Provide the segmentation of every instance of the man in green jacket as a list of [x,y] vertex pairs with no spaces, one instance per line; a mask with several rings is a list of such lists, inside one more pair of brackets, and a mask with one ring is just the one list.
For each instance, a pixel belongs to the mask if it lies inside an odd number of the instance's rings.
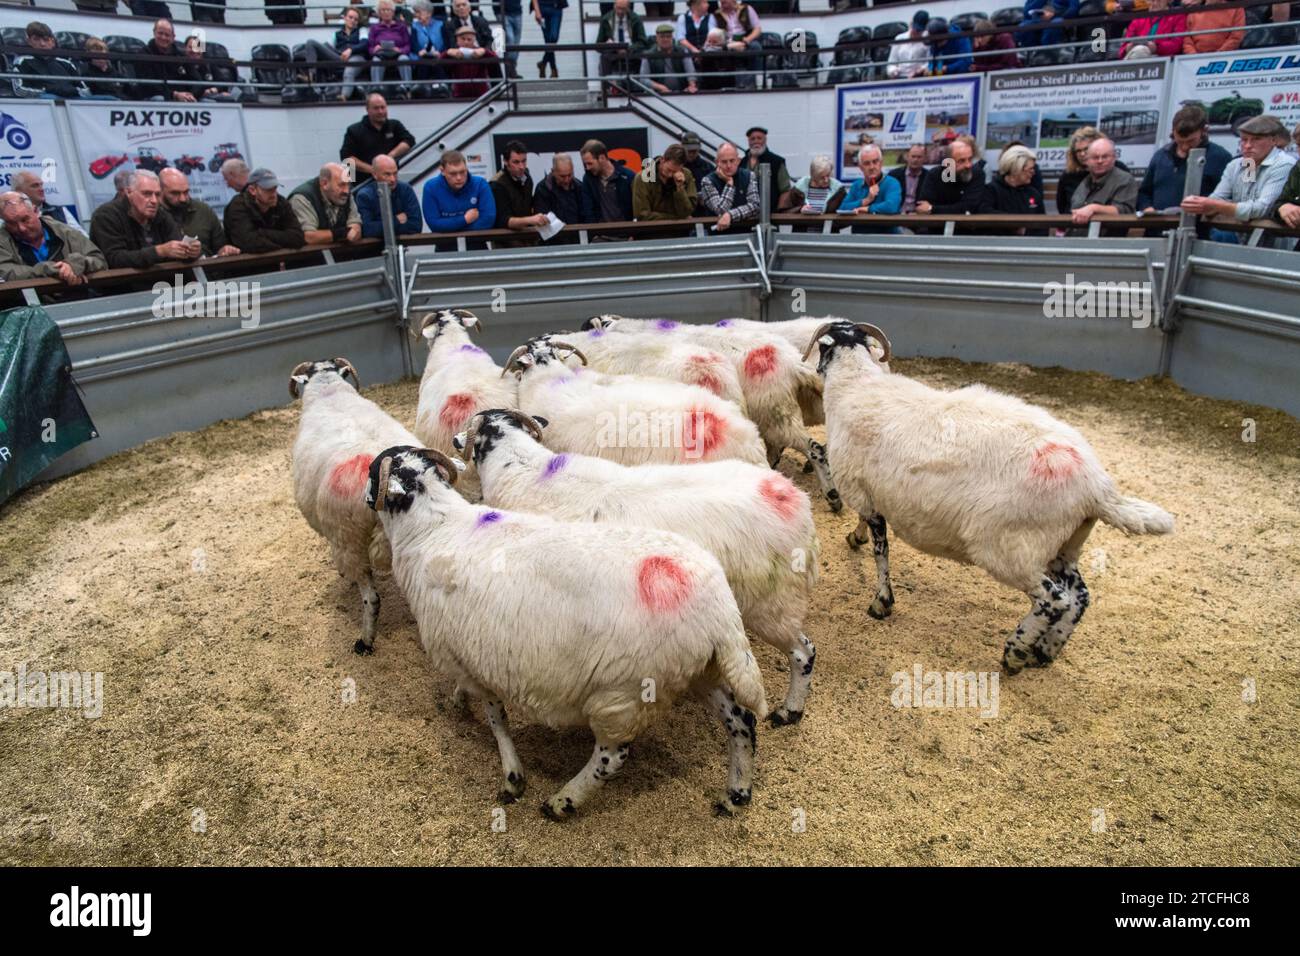
[[694,210],[697,197],[697,187],[691,172],[685,168],[686,157],[684,148],[677,143],[666,148],[661,156],[656,158],[652,166],[637,175],[632,183],[633,217],[639,221],[670,220],[689,218]]
[[0,279],[11,281],[40,278],[56,278],[70,286],[83,285],[87,274],[107,269],[107,263],[103,254],[82,232],[51,217],[40,217],[30,198],[11,190],[0,195],[0,216],[5,227],[0,233]]
[[164,206],[178,224],[184,236],[193,236],[199,240],[203,257],[237,255],[240,251],[238,247],[227,243],[224,229],[219,219],[209,205],[202,201],[191,197],[188,177],[178,169],[166,168],[159,175]]
[[257,168],[251,173],[244,191],[235,196],[224,211],[224,225],[228,238],[246,254],[273,252],[285,249],[300,249],[305,243],[303,229],[288,200],[278,194],[279,180],[272,171],[266,168]]

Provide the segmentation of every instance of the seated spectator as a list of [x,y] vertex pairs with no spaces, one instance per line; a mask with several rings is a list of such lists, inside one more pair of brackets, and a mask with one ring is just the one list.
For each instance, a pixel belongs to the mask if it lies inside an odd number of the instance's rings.
[[580,151],[586,174],[581,184],[595,222],[629,221],[633,218],[632,184],[635,174],[623,166],[614,164],[608,154],[608,150],[601,141],[592,139],[584,143]]
[[370,75],[372,87],[377,90],[390,66],[396,66],[401,80],[399,95],[409,97],[412,74],[411,37],[406,22],[395,15],[395,5],[393,0],[379,0],[377,7],[377,19],[371,22],[368,32],[368,52],[371,64]]
[[442,23],[443,51],[449,51],[457,46],[456,31],[465,26],[472,27],[475,33],[477,47],[489,50],[493,49],[493,39],[490,27],[486,19],[476,13],[471,13],[470,0],[453,0],[451,13]]
[[641,76],[654,90],[662,94],[686,92],[693,93],[698,91],[695,79],[695,70],[693,58],[685,48],[673,40],[673,25],[665,23],[656,27],[655,44],[648,52],[662,54],[662,57],[645,57],[642,62]]
[[988,176],[986,162],[977,141],[974,136],[968,133],[963,133],[954,137],[954,141],[964,142],[970,149],[972,154],[972,167],[973,175],[981,181],[987,183],[989,178]]
[[859,216],[874,214],[879,215],[895,215],[899,213],[902,205],[902,188],[896,179],[883,174],[883,156],[880,147],[874,144],[863,145],[858,153],[857,164],[862,176],[850,183],[845,199],[839,204],[838,213],[849,213]]
[[1021,62],[1013,35],[1009,32],[994,32],[998,29],[989,20],[979,19],[974,22],[973,27],[975,34],[972,40],[973,53],[980,54],[973,57],[971,72],[991,72],[999,70],[1021,68]]
[[[566,153],[556,153],[553,158],[551,170],[536,187],[533,198],[533,205],[536,212],[544,215],[550,213],[566,224],[592,223],[596,218],[589,205],[588,196],[575,178],[573,160]],[[572,244],[579,242],[578,235],[571,233],[559,233],[547,242],[554,244]]]
[[249,181],[249,167],[242,159],[232,158],[223,162],[220,168],[220,174],[228,188],[237,194],[243,192]]
[[759,166],[766,165],[770,167],[769,190],[769,209],[774,211],[779,208],[791,185],[785,159],[767,148],[768,130],[760,126],[752,126],[746,132],[748,147],[745,162],[746,167],[757,179]]
[[[46,99],[74,99],[83,95],[85,88],[79,81],[79,71],[71,60],[54,55],[56,40],[49,26],[39,21],[31,21],[26,28],[26,41],[31,53],[16,55],[14,62],[15,71],[23,76],[18,85],[20,95]],[[59,79],[39,79],[35,77],[56,77]]]
[[710,0],[688,0],[687,9],[674,23],[674,40],[687,50],[694,54],[699,54],[703,49],[710,31]]
[[794,183],[788,195],[788,208],[807,215],[819,215],[827,212],[828,203],[837,196],[836,207],[843,198],[841,194],[846,189],[845,185],[832,176],[834,165],[829,155],[818,155],[810,162],[810,173]]
[[940,76],[968,73],[971,68],[973,47],[969,38],[962,36],[953,36],[962,32],[961,28],[955,24],[949,25],[947,21],[939,16],[930,20],[927,27],[927,40],[931,53],[930,63],[926,72],[927,76]]
[[1187,31],[1211,30],[1221,28],[1237,28],[1225,32],[1207,33],[1182,37],[1182,52],[1186,54],[1209,53],[1227,53],[1239,48],[1245,36],[1245,9],[1239,8],[1222,10],[1217,8],[1224,0],[1204,0],[1203,4],[1197,11],[1188,14],[1186,24]]
[[476,99],[488,92],[491,80],[498,75],[496,55],[491,47],[480,46],[474,27],[463,26],[456,29],[455,45],[441,54],[445,61],[444,67],[452,86],[452,98]]
[[177,223],[183,237],[194,237],[198,239],[203,257],[238,255],[241,249],[226,242],[225,232],[221,222],[208,204],[191,197],[188,177],[177,169],[167,168],[160,172],[159,177],[164,207]]
[[1017,34],[1016,41],[1020,47],[1025,48],[1052,46],[1064,42],[1065,37],[1063,27],[1059,25],[1064,21],[1078,16],[1079,0],[1025,0],[1021,28],[1033,25],[1052,23],[1051,27],[1039,30],[1028,30]]
[[1042,188],[1034,185],[1036,169],[1036,158],[1033,151],[1022,145],[1015,145],[1004,149],[999,156],[998,169],[989,186],[991,197],[991,208],[987,211],[1011,215],[1045,214],[1045,209]]
[[697,79],[697,84],[701,90],[712,91],[735,88],[734,77],[725,75],[733,70],[734,64],[726,49],[726,32],[719,28],[711,28],[707,34],[696,64],[700,75]]
[[128,99],[124,76],[119,67],[110,59],[108,49],[104,40],[92,36],[83,44],[86,52],[101,55],[90,59],[80,60],[79,71],[84,80],[89,91],[89,98]]
[[225,24],[225,10],[226,0],[191,0],[190,4],[193,22],[210,22]]
[[272,171],[263,167],[253,170],[249,175],[246,187],[233,198],[224,210],[224,225],[228,240],[247,254],[299,249],[305,245],[305,239],[302,227],[288,200],[278,194],[279,180]]
[[704,177],[714,170],[714,165],[702,156],[700,152],[701,142],[699,135],[693,132],[684,132],[680,140],[686,155],[685,168],[689,170],[694,178],[698,188]]
[[1136,200],[1139,183],[1131,173],[1116,166],[1114,142],[1102,136],[1088,146],[1085,158],[1088,174],[1075,190],[1071,200],[1071,215],[1075,226],[1085,226],[1097,214],[1118,215],[1133,214],[1136,209]]
[[891,45],[886,66],[886,75],[890,78],[911,78],[925,74],[930,56],[929,46],[926,42],[926,30],[930,17],[927,11],[921,9],[913,15],[909,29],[895,37],[895,42]]
[[126,190],[128,186],[132,170],[126,169],[120,169],[114,174],[113,181],[115,193],[114,199],[120,199],[125,196]]
[[[341,25],[334,35],[332,45],[328,46],[315,39],[307,39],[303,45],[302,57],[313,74],[313,81],[319,83],[321,76],[316,64],[323,63],[342,65],[342,86],[327,95],[342,102],[350,99],[356,87],[356,81],[365,69],[368,61],[368,43],[361,33],[359,8],[349,7],[341,14]],[[337,67],[329,73],[337,74]]]
[[202,252],[199,240],[184,241],[178,224],[162,205],[160,181],[154,173],[138,169],[130,175],[124,196],[100,206],[92,215],[90,239],[102,250],[110,268],[147,269],[165,260],[185,261],[197,258]]
[[298,219],[307,245],[326,244],[337,242],[357,242],[361,237],[361,219],[350,194],[351,188],[347,168],[339,163],[330,162],[322,166],[317,177],[301,184],[290,192],[289,204]]
[[84,229],[73,213],[71,207],[52,205],[47,200],[44,181],[39,173],[32,171],[24,170],[13,174],[11,181],[13,190],[27,197],[33,204],[39,216],[53,219],[84,233]]
[[422,231],[423,223],[418,197],[410,184],[399,180],[397,163],[386,154],[379,154],[372,163],[373,178],[354,191],[353,196],[356,207],[361,219],[361,233],[363,237],[383,239],[384,235],[378,183],[386,184],[390,190],[390,201],[396,235],[418,234]]
[[148,99],[183,102],[197,102],[193,86],[186,82],[189,78],[184,56],[175,43],[175,35],[172,23],[166,19],[159,19],[154,23],[152,39],[146,44],[145,52],[151,56],[168,58],[168,60],[142,61],[135,64],[136,84],[140,94]]
[[[1277,147],[1276,140],[1279,130],[1285,132],[1285,127],[1273,116],[1263,115],[1252,118],[1239,126],[1240,156],[1228,164],[1217,186],[1208,196],[1185,197],[1180,207],[1196,216],[1233,218],[1240,223],[1269,216],[1289,176],[1296,158]],[[1229,230],[1215,229],[1211,223],[1210,239],[1230,243],[1238,243],[1238,234]]]
[[396,160],[409,151],[415,144],[415,138],[399,120],[389,118],[387,102],[381,93],[370,93],[366,99],[366,114],[364,118],[348,127],[340,151],[340,160],[355,167],[354,180],[359,184],[371,176],[372,162],[376,156],[383,154]]
[[1280,193],[1274,203],[1271,213],[1272,218],[1291,229],[1300,229],[1300,163],[1292,163],[1290,173]]
[[32,200],[18,192],[11,191],[0,194],[0,214],[5,228],[0,234],[0,280],[11,281],[42,278],[55,278],[70,286],[84,285],[86,274],[107,269],[107,262],[101,251],[84,233],[50,217],[42,217]]
[[217,85],[210,61],[206,60],[204,54],[204,41],[199,35],[193,34],[186,39],[184,55],[186,60],[185,68],[189,79],[211,85],[191,86],[190,90],[199,100],[209,102],[239,102],[239,89],[226,84]]
[[898,180],[902,191],[902,200],[901,213],[906,214],[915,213],[917,203],[921,194],[921,187],[927,175],[932,172],[925,167],[927,151],[925,143],[916,143],[909,147],[904,156],[904,164],[890,170],[889,175]]
[[683,219],[691,217],[696,205],[697,189],[693,176],[685,167],[686,153],[678,143],[666,147],[661,156],[655,158],[649,175],[635,175],[632,186],[633,216],[638,221],[657,221]]
[[[546,216],[535,211],[533,207],[534,185],[528,169],[526,147],[517,140],[510,140],[504,147],[505,156],[503,167],[489,182],[496,209],[494,227],[500,229],[509,229],[522,232],[532,232],[549,221]],[[527,238],[530,243],[536,240],[535,233]]]
[[717,151],[717,168],[704,179],[699,192],[701,202],[709,214],[719,217],[713,229],[718,233],[749,230],[758,222],[760,214],[760,198],[756,176],[741,166],[740,151],[732,143],[723,143]]
[[[714,26],[725,30],[727,50],[737,53],[747,53],[752,55],[736,59],[732,68],[756,72],[761,69],[761,45],[759,41],[762,31],[762,24],[756,11],[749,5],[739,0],[719,0],[719,5],[713,16]],[[756,85],[756,78],[753,74],[738,77],[736,84],[741,89],[753,89]]]
[[975,175],[973,151],[968,143],[955,139],[947,148],[947,155],[939,168],[930,171],[921,183],[915,211],[920,214],[977,214],[990,212],[992,199],[983,177]]
[[1213,193],[1232,158],[1228,151],[1210,140],[1208,118],[1204,109],[1196,105],[1187,105],[1178,110],[1173,117],[1171,141],[1153,155],[1138,190],[1137,207],[1145,213],[1177,213],[1184,195],[1188,156],[1193,149],[1202,148],[1206,150],[1205,164],[1202,173],[1202,188],[1206,195]]
[[1171,0],[1148,0],[1149,16],[1131,20],[1124,35],[1125,42],[1119,49],[1118,58],[1123,59],[1145,56],[1174,56],[1182,52],[1185,37],[1169,35],[1187,32],[1187,15],[1183,10],[1167,13]]
[[600,76],[631,74],[636,75],[640,70],[640,54],[648,45],[644,25],[641,19],[631,8],[631,0],[615,0],[613,9],[601,18],[596,41],[599,44],[616,44],[614,48],[602,52],[600,58]]
[[412,43],[412,54],[416,61],[414,74],[416,82],[415,94],[418,99],[428,95],[427,82],[443,79],[445,72],[440,56],[446,48],[443,38],[443,21],[434,18],[433,4],[427,0],[417,0],[413,5],[415,19],[411,27]]
[[422,203],[424,218],[429,229],[434,232],[453,232],[490,229],[495,226],[496,208],[492,189],[483,177],[469,174],[464,154],[456,150],[449,150],[441,156],[441,173],[428,180],[424,185]]
[[[1056,195],[1057,214],[1066,215],[1072,213],[1071,204],[1077,186],[1089,175],[1085,160],[1090,144],[1103,136],[1096,127],[1085,126],[1076,130],[1071,136],[1066,150],[1065,163],[1065,172],[1058,181]],[[1128,166],[1117,159],[1115,165],[1118,169],[1129,171]]]

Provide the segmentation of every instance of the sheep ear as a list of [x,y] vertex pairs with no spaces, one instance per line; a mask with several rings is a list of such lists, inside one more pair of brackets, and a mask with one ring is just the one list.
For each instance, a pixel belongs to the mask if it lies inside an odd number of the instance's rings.
[[473,312],[463,311],[459,313],[462,324],[466,329],[473,328],[479,324],[479,319]]
[[537,424],[539,428],[543,429],[549,426],[549,420],[541,416],[531,416],[533,421]]
[[822,336],[818,341],[820,345],[830,346],[834,345],[834,340],[832,336],[828,334]]
[[426,341],[431,342],[438,334],[439,328],[436,322],[435,323],[431,323],[423,328],[420,334]]

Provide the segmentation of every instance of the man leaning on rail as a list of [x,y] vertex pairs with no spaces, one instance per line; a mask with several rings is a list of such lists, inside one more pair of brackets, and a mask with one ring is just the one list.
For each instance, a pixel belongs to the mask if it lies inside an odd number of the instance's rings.
[[32,201],[21,193],[11,191],[0,194],[0,216],[5,227],[0,234],[0,279],[7,281],[41,278],[58,279],[70,287],[84,284],[86,274],[107,269],[107,262],[102,252],[80,231],[51,217],[41,217]]
[[92,217],[90,235],[93,242],[102,250],[111,268],[147,269],[165,260],[187,261],[198,258],[202,250],[198,239],[184,240],[179,224],[163,206],[158,175],[148,171],[136,170],[129,176],[125,193],[96,209]]
[[225,231],[219,218],[208,204],[191,196],[188,177],[178,169],[166,168],[159,175],[164,206],[180,226],[183,235],[196,237],[200,243],[202,257],[238,255],[241,250],[226,241]]
[[[1243,223],[1254,219],[1266,217],[1280,194],[1296,158],[1276,145],[1278,138],[1286,133],[1286,127],[1274,116],[1261,115],[1242,123],[1238,129],[1241,155],[1228,164],[1217,186],[1208,196],[1185,197],[1181,208],[1198,216],[1231,218]],[[1210,240],[1228,243],[1239,242],[1237,233],[1211,226]]]
[[228,239],[245,253],[262,253],[301,248],[305,243],[302,227],[288,200],[278,194],[279,180],[272,171],[266,168],[258,168],[250,172],[246,188],[231,200],[224,211],[224,224]]
[[290,192],[289,202],[302,228],[307,245],[321,245],[337,242],[356,242],[361,239],[362,225],[360,216],[352,199],[348,170],[343,164],[330,162],[322,166],[317,177],[303,183]]
[[387,155],[381,154],[375,158],[372,165],[373,179],[353,191],[353,198],[361,220],[361,229],[363,238],[384,238],[382,211],[380,203],[379,184],[387,185],[391,191],[390,200],[396,235],[418,234],[422,231],[423,223],[419,201],[413,188],[409,183],[399,181],[397,162]]

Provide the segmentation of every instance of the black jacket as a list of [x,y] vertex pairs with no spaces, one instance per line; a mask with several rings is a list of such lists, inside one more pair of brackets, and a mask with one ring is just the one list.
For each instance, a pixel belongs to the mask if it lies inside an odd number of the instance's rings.
[[124,77],[119,67],[111,61],[107,70],[99,70],[95,68],[90,60],[81,60],[79,69],[81,76],[96,81],[85,84],[90,94],[101,95],[109,95],[122,99],[128,98],[128,94]]
[[151,39],[146,45],[145,53],[152,56],[167,56],[169,60],[152,62],[140,61],[135,64],[138,94],[144,98],[160,95],[167,100],[171,100],[175,92],[189,92],[197,98],[200,91],[195,87],[185,84],[178,84],[174,81],[183,81],[192,79],[187,68],[186,60],[180,47],[173,43],[168,53],[163,53],[158,47],[155,41]]
[[72,61],[53,55],[34,53],[18,56],[15,63],[15,70],[26,77],[43,76],[65,77],[67,80],[28,79],[24,78],[20,83],[21,88],[27,91],[48,93],[62,98],[75,99],[81,95],[78,70]]
[[[368,164],[372,163],[376,156],[387,153],[403,142],[411,146],[415,145],[415,138],[400,121],[388,118],[380,129],[377,131],[366,116],[361,121],[353,124],[347,128],[340,152],[340,159],[345,161],[350,157]],[[357,184],[367,181],[371,176],[358,171],[357,176]]]
[[165,242],[181,239],[182,235],[178,224],[161,204],[148,231],[130,215],[129,201],[122,195],[97,208],[92,217],[90,232],[91,240],[103,253],[110,268],[148,268],[158,263],[161,259],[154,247]]
[[[474,28],[478,45],[485,49],[492,50],[492,34],[488,22],[480,15],[471,11],[470,24]],[[449,15],[442,23],[442,37],[444,45],[444,50],[451,50],[456,47],[455,32],[463,23],[453,15]]]
[[[898,181],[901,188],[904,206],[907,200],[906,193],[907,189],[906,172],[906,165],[900,165],[890,170],[887,174]],[[922,173],[918,182],[914,201],[920,201],[927,178],[934,174],[934,169],[922,167]]]
[[496,213],[495,228],[503,229],[508,227],[508,218],[530,216],[534,214],[533,205],[534,186],[530,175],[526,176],[525,181],[521,184],[504,171],[499,171],[489,182],[496,205]]
[[1042,190],[1032,183],[1019,187],[1012,187],[1006,184],[1000,174],[994,176],[988,187],[991,200],[991,208],[987,211],[1010,215],[1018,215],[1041,214],[1045,212]]
[[250,193],[246,190],[235,197],[224,209],[224,223],[227,240],[245,253],[261,253],[287,249],[297,249],[306,244],[303,230],[287,199],[282,196],[277,197],[276,205],[267,213],[261,213]]
[[[571,188],[567,190],[561,189],[556,185],[553,175],[548,173],[535,189],[533,197],[533,208],[538,213],[552,213],[563,222],[567,224],[587,223],[595,220],[595,216],[589,206],[589,198],[576,177],[572,182]],[[557,235],[550,242],[558,244],[578,241],[576,235],[562,233]]]
[[972,167],[972,176],[969,182],[964,184],[957,180],[946,182],[941,174],[927,176],[918,190],[918,200],[931,203],[931,211],[936,214],[990,213],[992,206],[992,196],[982,176],[982,169]]

